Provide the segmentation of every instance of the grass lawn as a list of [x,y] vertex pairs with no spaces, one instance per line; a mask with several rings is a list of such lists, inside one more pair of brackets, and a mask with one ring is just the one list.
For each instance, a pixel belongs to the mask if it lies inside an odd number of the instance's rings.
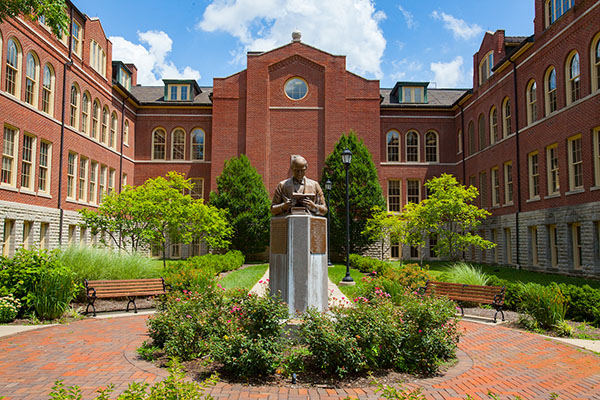
[[220,284],[226,289],[239,288],[250,290],[262,277],[268,268],[268,264],[261,264],[259,265],[253,265],[233,271],[220,280]]
[[347,298],[351,300],[356,297],[358,292],[362,285],[362,279],[365,275],[361,272],[357,270],[350,268],[350,274],[356,284],[355,286],[347,286],[339,285],[339,283],[346,274],[346,266],[341,264],[336,264],[333,266],[328,268],[328,274],[329,278],[332,282],[338,286],[341,291]]

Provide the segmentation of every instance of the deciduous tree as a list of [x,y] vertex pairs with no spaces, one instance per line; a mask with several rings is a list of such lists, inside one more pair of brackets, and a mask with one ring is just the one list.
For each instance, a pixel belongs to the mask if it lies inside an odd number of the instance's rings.
[[0,23],[7,18],[14,18],[18,16],[22,16],[34,21],[42,15],[45,19],[45,23],[57,37],[61,37],[64,33],[68,33],[69,29],[69,17],[67,13],[67,7],[64,0],[5,0],[0,2]]

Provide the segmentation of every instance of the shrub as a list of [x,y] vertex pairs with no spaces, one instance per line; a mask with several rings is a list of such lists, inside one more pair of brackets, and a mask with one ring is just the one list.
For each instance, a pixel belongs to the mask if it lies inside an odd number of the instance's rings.
[[567,301],[556,284],[552,284],[548,287],[533,283],[521,284],[519,289],[520,309],[528,314],[538,323],[540,328],[547,329],[552,329],[564,320],[567,309]]
[[349,262],[351,267],[359,270],[364,273],[370,273],[375,272],[381,275],[385,271],[390,268],[390,264],[384,261],[379,260],[368,257],[362,256],[355,254],[350,254]]
[[558,286],[567,300],[568,306],[566,317],[575,321],[588,322],[597,327],[600,327],[600,289],[593,288],[588,285],[578,286],[563,283]]
[[57,268],[57,269],[45,271],[40,275],[39,279],[34,285],[32,289],[33,299],[32,304],[38,318],[43,319],[53,319],[61,317],[69,307],[70,302],[75,298],[81,286],[76,283],[72,272],[65,268]]
[[488,276],[479,268],[477,268],[470,264],[465,262],[458,262],[451,266],[448,272],[448,280],[449,282],[465,284],[470,285],[487,285],[488,281]]
[[425,286],[426,282],[432,278],[428,271],[428,266],[421,267],[420,265],[412,263],[414,264],[405,264],[398,267],[393,267],[389,268],[383,272],[383,277],[384,277],[398,283],[402,287],[411,289],[413,290]]
[[16,317],[20,308],[20,303],[19,299],[15,299],[11,294],[6,296],[0,297],[0,323],[8,323],[13,321]]

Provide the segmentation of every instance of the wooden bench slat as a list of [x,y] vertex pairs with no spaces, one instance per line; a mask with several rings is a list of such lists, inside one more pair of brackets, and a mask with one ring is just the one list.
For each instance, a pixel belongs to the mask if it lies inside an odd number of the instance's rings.
[[108,280],[94,280],[86,281],[86,286],[88,301],[88,305],[86,309],[86,314],[91,304],[95,317],[96,313],[94,303],[97,298],[113,298],[128,297],[130,300],[127,306],[127,312],[131,303],[134,305],[135,312],[137,313],[137,309],[135,302],[135,297],[147,297],[166,294],[166,287],[162,278],[153,278],[149,279]]

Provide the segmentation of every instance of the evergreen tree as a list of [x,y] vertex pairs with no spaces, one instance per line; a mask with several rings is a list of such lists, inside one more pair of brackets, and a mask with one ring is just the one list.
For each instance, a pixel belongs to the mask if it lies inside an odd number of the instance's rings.
[[234,157],[226,161],[223,171],[217,178],[217,192],[210,192],[210,204],[218,208],[228,210],[228,218],[234,230],[232,241],[232,248],[242,251],[245,255],[256,254],[264,251],[269,241],[270,219],[270,199],[261,177],[244,154],[238,158]]
[[344,149],[348,148],[352,153],[352,160],[349,170],[350,237],[350,253],[362,253],[377,240],[365,232],[367,220],[372,217],[374,207],[385,208],[386,204],[382,194],[382,190],[378,178],[377,171],[369,151],[362,141],[355,134],[352,130],[346,135],[342,135],[331,154],[326,159],[321,184],[324,189],[324,182],[329,178],[332,183],[329,208],[331,228],[330,245],[332,252],[344,254],[346,249],[346,214],[345,197],[346,193],[345,178],[345,168],[342,162],[341,154]]

